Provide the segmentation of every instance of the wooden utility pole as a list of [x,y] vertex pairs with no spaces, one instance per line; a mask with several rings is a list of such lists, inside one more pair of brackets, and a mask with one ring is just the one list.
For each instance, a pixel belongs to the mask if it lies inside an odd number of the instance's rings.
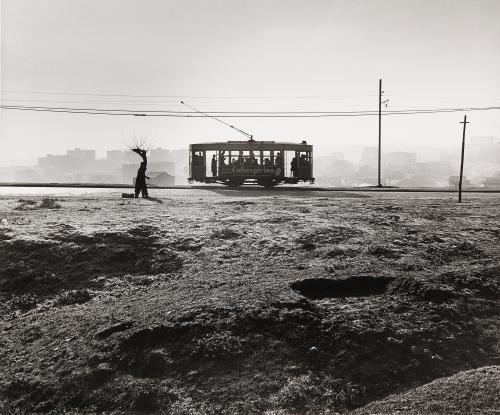
[[462,186],[463,172],[464,158],[465,140],[466,124],[468,123],[467,121],[467,117],[468,116],[464,115],[464,121],[459,123],[463,123],[463,137],[462,141],[461,158],[460,170],[459,183],[459,195],[458,202],[461,203],[462,201]]
[[379,118],[378,139],[378,186],[376,187],[382,187],[381,178],[381,117],[382,95],[382,79],[379,79]]

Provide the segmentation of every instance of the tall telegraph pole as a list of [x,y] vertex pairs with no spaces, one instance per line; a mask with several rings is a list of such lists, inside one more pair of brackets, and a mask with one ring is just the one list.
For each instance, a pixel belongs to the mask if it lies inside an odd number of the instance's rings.
[[382,79],[379,79],[379,118],[378,139],[378,186],[376,187],[382,187],[381,178],[381,117],[382,95]]
[[463,137],[462,141],[461,158],[460,170],[459,183],[459,197],[458,202],[461,203],[462,201],[462,186],[463,172],[464,158],[465,140],[466,124],[468,123],[467,121],[467,117],[468,116],[464,115],[464,121],[459,123],[463,123]]

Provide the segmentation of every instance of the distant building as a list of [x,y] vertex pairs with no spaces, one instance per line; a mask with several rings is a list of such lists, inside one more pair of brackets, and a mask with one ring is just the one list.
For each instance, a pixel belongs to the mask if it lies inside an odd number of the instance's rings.
[[150,150],[150,157],[149,155],[150,160],[154,162],[167,161],[171,160],[170,150],[166,149],[158,148]]
[[500,188],[500,173],[499,173],[495,176],[489,177],[484,177],[482,185],[486,188]]
[[[460,177],[458,176],[450,176],[449,179],[449,187],[452,188],[458,188],[459,186]],[[469,181],[467,178],[468,177],[463,176],[462,181],[462,186],[465,187],[470,187],[471,185],[470,179]]]
[[344,153],[340,152],[332,152],[327,158],[331,160],[332,161],[339,161],[344,160]]
[[363,166],[377,166],[378,164],[378,148],[376,147],[366,147],[362,149],[360,165]]
[[417,163],[415,168],[417,172],[439,180],[444,181],[449,177],[451,172],[452,172],[452,168],[449,162],[443,161],[432,161],[434,162]]
[[498,145],[500,142],[498,138],[493,136],[484,136],[482,137],[472,137],[468,140],[470,145],[476,146],[480,146],[485,147]]
[[[62,155],[55,155],[49,154],[39,158],[37,164],[32,171],[25,171],[15,176],[13,169],[0,170],[0,175],[2,180],[34,182],[74,182],[97,183],[119,183],[128,184],[132,183],[137,173],[141,159],[137,154],[129,150],[107,150],[105,158],[97,159],[95,150],[76,148],[67,151]],[[148,173],[153,172],[164,173],[179,180],[182,184],[188,176],[188,149],[174,150],[155,148],[148,153]],[[173,179],[162,176],[157,178],[163,183],[171,184]]]
[[490,170],[496,166],[500,165],[500,140],[494,137],[477,137],[469,139],[469,147],[466,141],[466,147],[465,162],[475,170],[480,172],[484,172],[484,170]]
[[40,180],[40,176],[35,170],[31,169],[23,169],[14,172],[14,181],[17,182],[39,182]]
[[40,157],[38,160],[38,166],[42,169],[57,169],[66,170],[71,168],[72,164],[71,160],[65,155],[54,155],[48,154],[44,157]]
[[118,164],[130,162],[140,162],[140,157],[135,153],[129,150],[125,151],[121,150],[110,150],[106,152],[106,161],[110,163]]
[[102,173],[101,174],[97,173],[97,174],[88,175],[88,179],[83,181],[87,181],[90,183],[96,183],[100,184],[109,183],[116,183],[116,177],[115,175]]
[[108,150],[106,153],[106,161],[111,162],[109,163],[114,163],[118,164],[123,162],[125,157],[124,152],[125,151],[119,150]]
[[48,154],[47,156],[38,158],[38,167],[45,170],[58,170],[68,172],[72,171],[92,168],[93,164],[96,160],[95,155],[95,150],[84,150],[78,148],[71,150],[67,150],[66,155],[54,155]]
[[121,182],[124,184],[134,183],[135,178],[137,174],[137,171],[139,167],[138,163],[126,163],[121,165]]
[[95,150],[86,150],[78,148],[76,148],[72,150],[67,150],[67,157],[71,159],[74,162],[81,163],[85,163],[95,161]]
[[416,153],[404,152],[392,152],[386,153],[383,157],[384,165],[388,165],[401,167],[405,167],[412,166],[416,164]]
[[376,182],[378,182],[377,175],[377,167],[374,165],[361,165],[358,170],[357,175],[364,182],[365,182],[365,178],[369,177],[373,177]]
[[342,153],[333,153],[328,156],[319,156],[314,159],[314,170],[316,177],[326,177],[341,176],[342,173],[339,174],[339,167],[337,163],[343,164],[344,163],[348,163],[352,166],[352,163],[344,161]]
[[[152,172],[163,172],[172,177],[175,177],[175,163],[170,161],[150,161],[151,157],[148,157],[147,175],[151,177],[150,174]],[[132,183],[136,176],[139,165],[139,159],[136,163],[123,163],[121,166],[121,175],[120,173],[122,183]]]
[[153,186],[174,186],[175,184],[175,176],[169,174],[165,172],[148,172],[148,177],[151,179],[147,179],[147,184]]
[[162,171],[167,173],[173,176],[175,176],[175,163],[170,161],[162,161],[160,162],[156,161],[149,161],[148,164],[148,171],[162,172]]
[[[354,177],[356,170],[353,163],[342,158],[336,158],[331,156],[321,157],[314,160],[314,173],[317,179],[316,183],[322,186],[348,186],[354,184]],[[339,155],[343,153],[336,153]]]

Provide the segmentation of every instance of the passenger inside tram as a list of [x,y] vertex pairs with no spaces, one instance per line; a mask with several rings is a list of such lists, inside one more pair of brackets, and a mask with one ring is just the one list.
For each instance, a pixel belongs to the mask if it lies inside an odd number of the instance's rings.
[[192,160],[192,165],[195,166],[202,166],[203,164],[203,153],[201,152],[197,153],[199,154],[193,153]]
[[310,167],[310,164],[308,159],[307,159],[305,154],[302,154],[300,157],[300,167]]
[[275,164],[278,165],[283,165],[283,161],[284,163],[283,157],[281,152],[278,152],[275,160]]
[[219,163],[221,166],[225,166],[225,151],[221,151],[219,155]]
[[291,160],[290,172],[291,170],[292,176],[293,177],[297,177],[297,171],[298,167],[297,165],[297,161],[296,157],[292,157],[294,158]]

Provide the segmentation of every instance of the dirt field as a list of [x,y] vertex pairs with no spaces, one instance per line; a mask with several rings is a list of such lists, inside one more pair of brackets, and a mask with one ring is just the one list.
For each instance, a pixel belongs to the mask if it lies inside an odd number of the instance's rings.
[[[498,400],[484,398],[499,388],[500,340],[500,196],[468,194],[459,206],[454,195],[338,192],[292,192],[222,191],[216,190],[151,191],[156,200],[124,199],[109,191],[68,196],[0,196],[0,414],[56,413],[270,414],[274,415],[356,413],[441,414],[460,413],[459,397],[468,389],[467,413],[498,413]],[[402,392],[403,400],[407,406],[374,402]],[[484,379],[487,385],[473,394],[465,379]],[[455,374],[449,381],[427,382]],[[434,404],[425,406],[431,389]],[[460,372],[488,366],[486,371]]]

